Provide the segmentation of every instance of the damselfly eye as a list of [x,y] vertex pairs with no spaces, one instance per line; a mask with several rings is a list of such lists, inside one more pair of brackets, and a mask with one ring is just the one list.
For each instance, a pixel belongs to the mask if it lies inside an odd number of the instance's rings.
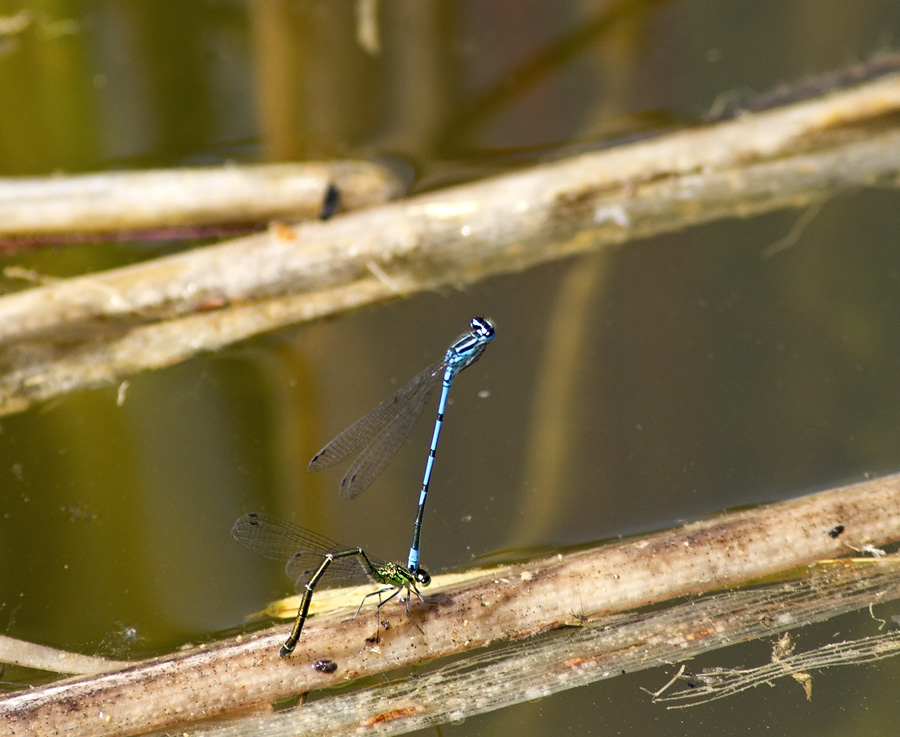
[[415,578],[417,583],[426,588],[431,582],[431,577],[429,573],[423,568],[418,568],[415,572]]

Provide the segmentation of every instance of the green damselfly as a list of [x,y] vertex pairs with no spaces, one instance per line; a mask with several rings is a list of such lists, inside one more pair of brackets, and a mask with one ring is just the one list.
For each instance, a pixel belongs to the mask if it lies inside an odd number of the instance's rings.
[[[357,610],[357,615],[369,597],[378,596],[377,617],[381,607],[405,589],[407,593],[406,608],[409,615],[409,604],[412,593],[424,601],[417,587],[430,585],[430,575],[420,567],[414,573],[399,563],[386,563],[368,555],[362,548],[343,546],[297,525],[263,513],[249,513],[238,519],[231,530],[233,538],[256,554],[275,560],[286,561],[285,572],[295,583],[295,591],[303,596],[292,631],[278,654],[284,659],[293,652],[300,637],[316,587],[328,572],[327,587],[375,582],[384,587],[363,597]],[[389,591],[393,593],[383,599],[381,595]]]

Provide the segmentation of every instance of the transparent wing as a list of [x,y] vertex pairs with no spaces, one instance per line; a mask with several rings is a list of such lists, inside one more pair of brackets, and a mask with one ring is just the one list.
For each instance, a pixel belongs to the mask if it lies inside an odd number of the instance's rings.
[[421,414],[427,401],[444,372],[445,363],[444,359],[426,368],[406,384],[392,397],[385,401],[337,436],[311,459],[308,469],[312,473],[333,466],[362,451],[341,482],[341,497],[347,499],[357,496],[365,490],[383,470],[408,435],[415,421]]
[[[261,513],[250,513],[239,518],[231,530],[233,538],[256,554],[271,559],[285,562],[285,572],[295,585],[295,590],[299,593],[311,576],[323,563],[326,554],[348,550],[351,546],[344,546],[290,522]],[[368,568],[361,557],[349,556],[334,560],[323,579],[322,588],[357,585],[373,580]],[[370,559],[375,567],[385,565],[380,561]]]
[[403,386],[395,395],[384,401],[334,438],[311,459],[308,470],[314,472],[331,467],[345,460],[356,453],[382,431],[385,425],[389,424],[397,415],[407,412],[410,400],[418,394],[424,386],[435,383],[435,378],[443,373],[444,359],[426,368]]
[[443,362],[428,368],[420,377],[424,377],[407,397],[403,411],[395,412],[381,425],[380,432],[362,451],[353,462],[340,482],[340,499],[347,500],[355,498],[368,488],[381,473],[411,432],[412,427],[419,418],[435,388],[440,382],[443,371]]
[[242,516],[235,523],[232,529],[233,538],[253,552],[269,559],[285,561],[299,551],[311,553],[321,558],[326,553],[345,548],[325,537],[312,532],[296,524],[262,513],[250,513]]

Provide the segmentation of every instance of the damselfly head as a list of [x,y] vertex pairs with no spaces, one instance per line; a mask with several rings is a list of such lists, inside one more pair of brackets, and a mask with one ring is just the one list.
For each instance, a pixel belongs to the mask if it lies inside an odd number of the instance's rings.
[[423,587],[427,587],[431,582],[431,577],[429,573],[423,568],[419,567],[413,572],[415,580],[417,584]]
[[473,332],[478,336],[485,340],[490,340],[494,338],[495,330],[493,323],[489,319],[481,317],[473,317],[470,323]]

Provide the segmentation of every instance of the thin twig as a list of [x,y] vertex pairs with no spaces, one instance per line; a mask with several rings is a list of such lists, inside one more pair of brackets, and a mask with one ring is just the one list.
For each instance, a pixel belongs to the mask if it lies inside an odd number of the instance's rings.
[[[0,298],[0,413],[20,411],[36,401],[80,388],[114,382],[144,368],[162,366],[291,322],[313,319],[326,313],[449,284],[458,286],[565,256],[718,219],[810,205],[851,187],[898,185],[900,168],[900,128],[890,126],[900,106],[900,75],[892,75],[824,98],[560,161],[516,173],[347,214],[328,221],[274,226],[265,233],[98,274],[63,280]],[[72,344],[73,336],[85,336],[85,342]]]
[[[786,677],[808,676],[807,671],[839,666],[860,665],[900,655],[900,632],[894,631],[859,639],[835,642],[807,651],[789,654],[759,667],[744,669],[722,668],[690,675],[692,688],[663,696],[661,690],[654,700],[665,704],[671,709],[691,707],[732,696],[760,685],[771,685],[773,681]],[[805,677],[801,683],[809,684]]]
[[[366,644],[372,625],[369,617],[352,618],[352,610],[317,616],[308,624],[293,656],[285,662],[276,654],[285,636],[284,628],[136,665],[124,671],[62,682],[0,700],[0,715],[10,735],[33,734],[37,724],[46,732],[69,737],[92,735],[125,735],[162,729],[213,716],[268,704],[284,697],[484,647],[493,643],[524,640],[564,626],[575,644],[589,627],[570,628],[571,612],[580,607],[590,620],[662,601],[740,585],[846,552],[848,544],[858,548],[900,540],[900,477],[896,475],[699,522],[643,538],[521,564],[429,595],[427,604],[412,604],[421,632],[398,611],[381,613],[393,621],[376,648]],[[761,634],[808,622],[802,609],[770,596],[744,600],[745,620]],[[679,634],[656,631],[668,645],[656,657],[673,660],[692,643],[718,638],[727,628],[707,622],[697,630],[701,605],[694,603],[693,610],[682,614]],[[584,642],[582,652],[572,643],[566,672],[603,663],[616,654],[597,642]],[[854,609],[892,596],[868,587],[854,599]],[[803,601],[814,600],[830,578],[813,579]],[[326,674],[311,666],[322,659],[333,661],[338,669]],[[839,524],[844,528],[839,538],[828,534]]]
[[0,237],[58,234],[62,236],[108,232],[165,229],[206,224],[266,222],[278,218],[316,218],[328,185],[333,183],[340,190],[342,208],[352,210],[383,202],[399,195],[400,185],[396,177],[383,166],[361,161],[226,166],[31,178],[0,179]]
[[[538,638],[495,647],[409,679],[386,679],[368,688],[319,699],[292,711],[258,714],[191,730],[192,737],[322,737],[352,734],[396,735],[473,716],[594,682],[665,665],[756,638],[766,637],[863,608],[868,601],[891,602],[900,598],[900,560],[895,556],[889,559],[840,566],[826,572],[814,568],[801,573],[799,580],[710,596],[643,613],[595,618],[576,630],[559,629]],[[898,654],[894,642],[837,643],[839,654],[826,664],[840,664],[840,652],[847,658],[858,651],[864,663]],[[787,674],[783,665],[769,674],[770,680]]]
[[0,662],[59,673],[92,674],[119,670],[130,665],[126,662],[73,653],[21,640],[0,634]]

